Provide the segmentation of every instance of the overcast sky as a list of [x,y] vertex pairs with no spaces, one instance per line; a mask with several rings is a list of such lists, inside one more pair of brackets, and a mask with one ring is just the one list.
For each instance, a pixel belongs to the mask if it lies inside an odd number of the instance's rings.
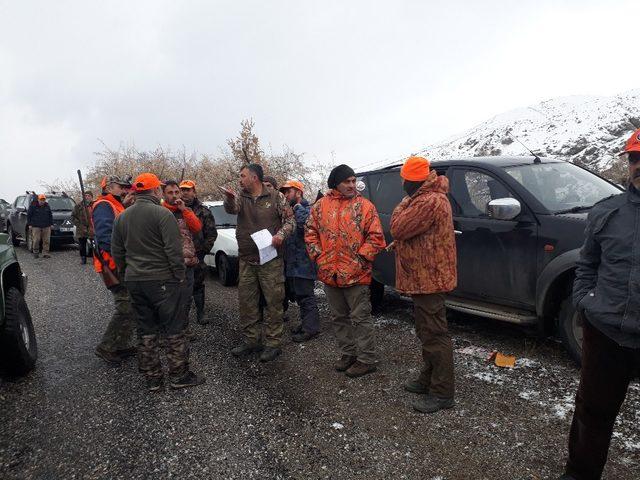
[[38,190],[39,181],[74,177],[76,169],[92,164],[100,139],[115,148],[122,142],[133,142],[141,148],[185,146],[188,151],[215,152],[239,131],[239,121],[252,116],[263,145],[279,149],[284,143],[311,159],[327,160],[334,151],[337,161],[359,166],[395,158],[466,129],[500,112],[558,96],[576,94],[611,95],[640,86],[640,64],[636,29],[637,1],[447,1],[241,1],[57,1],[0,0],[0,197],[11,201],[26,188]]

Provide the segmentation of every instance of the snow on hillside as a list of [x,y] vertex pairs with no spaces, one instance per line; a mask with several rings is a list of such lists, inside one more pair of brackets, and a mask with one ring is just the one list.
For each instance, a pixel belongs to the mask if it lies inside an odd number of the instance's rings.
[[545,101],[533,106],[517,109],[496,116],[459,135],[424,149],[421,153],[433,159],[445,158],[502,155],[530,155],[515,137],[539,155],[559,158],[577,163],[598,171],[603,171],[610,168],[629,135],[640,126],[640,88],[613,97],[581,96],[562,97]]

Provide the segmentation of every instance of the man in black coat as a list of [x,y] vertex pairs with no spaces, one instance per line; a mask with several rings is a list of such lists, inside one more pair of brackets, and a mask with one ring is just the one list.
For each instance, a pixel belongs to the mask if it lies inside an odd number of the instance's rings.
[[595,205],[589,215],[585,239],[576,271],[573,298],[584,325],[581,378],[576,398],[575,411],[569,437],[569,457],[563,479],[586,480],[599,479],[604,468],[615,421],[631,380],[640,373],[640,247],[640,143],[640,128],[629,139],[622,154],[628,162],[630,184],[627,192],[605,200]]
[[32,251],[35,258],[39,258],[40,244],[42,242],[42,248],[43,258],[49,258],[51,228],[53,224],[53,219],[52,212],[44,194],[39,194],[36,202],[32,203],[28,208],[27,219],[27,229],[31,228],[31,239]]

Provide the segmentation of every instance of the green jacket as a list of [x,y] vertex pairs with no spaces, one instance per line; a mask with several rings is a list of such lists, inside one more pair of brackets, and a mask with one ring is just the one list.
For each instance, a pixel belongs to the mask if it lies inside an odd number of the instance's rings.
[[128,208],[115,219],[113,229],[111,241],[111,253],[118,268],[119,274],[127,281],[145,281],[149,280],[162,281],[174,278],[180,280],[185,279],[185,267],[183,253],[182,239],[176,219],[171,211],[161,206],[159,199],[151,195],[138,195],[134,204]]

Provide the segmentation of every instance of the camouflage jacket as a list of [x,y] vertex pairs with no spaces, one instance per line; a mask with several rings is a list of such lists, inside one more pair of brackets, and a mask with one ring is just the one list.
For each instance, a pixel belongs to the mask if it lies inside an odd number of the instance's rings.
[[76,238],[93,238],[94,235],[90,212],[93,202],[87,206],[83,202],[75,204],[72,214],[72,221],[76,229]]
[[202,229],[197,233],[193,233],[193,239],[197,255],[200,260],[202,260],[206,254],[210,252],[217,238],[217,232],[213,215],[208,207],[203,204],[196,198],[191,205],[187,205],[196,215],[202,224]]
[[[266,229],[274,236],[280,236],[284,241],[294,230],[296,225],[291,207],[283,195],[279,192],[269,188],[264,187],[262,192],[255,200],[250,194],[243,192],[232,199],[226,198],[224,202],[224,206],[227,213],[237,215],[236,238],[238,242],[238,252],[241,259],[250,263],[259,263],[259,252],[250,234]],[[277,253],[282,257],[282,247]]]
[[357,285],[369,285],[371,281],[372,265],[376,256],[386,245],[381,223],[375,206],[368,200],[358,194],[352,198],[345,197],[336,190],[332,190],[313,205],[305,230],[305,240],[310,258],[317,263],[318,271],[318,279],[330,286],[342,288]]
[[396,289],[405,294],[422,294],[445,293],[454,290],[457,282],[456,257],[456,247],[451,206],[447,196],[449,188],[448,179],[443,176],[438,176],[433,170],[426,181],[411,197],[406,196],[395,209],[391,217],[390,228],[394,241],[396,256]]

